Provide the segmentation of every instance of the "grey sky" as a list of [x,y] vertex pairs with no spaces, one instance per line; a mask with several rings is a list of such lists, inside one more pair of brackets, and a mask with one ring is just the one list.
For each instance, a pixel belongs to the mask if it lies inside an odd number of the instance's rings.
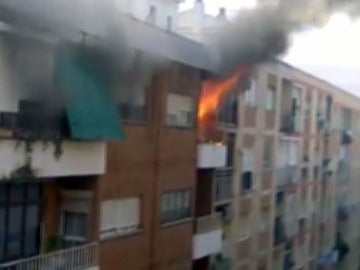
[[[292,43],[283,59],[284,61],[324,79],[348,91],[360,96],[360,20],[356,21],[352,21],[342,14],[335,14],[331,19],[327,25],[320,29],[313,29],[305,32],[294,34],[292,38]],[[228,13],[233,14],[239,9],[245,7],[250,7],[255,5],[256,0],[203,0],[205,4],[207,13],[216,14],[221,6],[228,8]],[[180,9],[190,8],[193,4],[195,0],[185,0]]]

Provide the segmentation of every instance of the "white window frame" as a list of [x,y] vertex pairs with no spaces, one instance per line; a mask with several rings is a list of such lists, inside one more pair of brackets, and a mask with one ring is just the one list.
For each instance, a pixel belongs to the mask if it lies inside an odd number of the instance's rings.
[[138,232],[141,226],[141,197],[128,197],[118,199],[106,200],[101,202],[100,227],[100,239],[105,239],[123,235],[126,235]]
[[92,191],[76,190],[62,190],[60,194],[62,198],[61,212],[60,225],[61,223],[60,230],[60,234],[65,241],[80,242],[78,243],[86,242],[86,237],[71,235],[65,235],[65,212],[73,213],[86,214],[88,219],[89,217],[90,209],[91,205]]
[[[189,128],[194,125],[195,117],[195,102],[193,97],[188,95],[184,95],[175,93],[169,93],[167,96],[166,122],[167,126],[171,126]],[[183,108],[181,107],[182,103],[179,108],[174,109],[173,103],[177,98],[180,104],[182,100],[183,105],[188,105]],[[190,103],[189,104],[185,104],[185,101]]]

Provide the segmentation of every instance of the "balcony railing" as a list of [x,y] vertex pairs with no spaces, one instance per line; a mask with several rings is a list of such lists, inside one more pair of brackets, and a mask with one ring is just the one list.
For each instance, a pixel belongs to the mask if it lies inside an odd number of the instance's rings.
[[211,255],[216,254],[220,252],[222,248],[222,235],[221,220],[219,215],[211,215],[209,216],[201,217],[196,220],[196,232],[193,238],[193,259],[197,259],[205,257]]
[[89,268],[98,265],[98,243],[91,243],[85,245],[71,248],[37,256],[10,262],[8,263],[0,264],[0,270],[49,270],[53,269],[60,270],[80,270]]
[[289,184],[293,184],[296,183],[297,179],[297,167],[295,166],[286,166],[277,170],[277,178],[276,185],[277,187],[281,187]]
[[219,169],[215,170],[214,174],[215,186],[215,199],[217,202],[229,199],[231,199],[233,195],[232,181],[233,175],[233,169],[231,168],[226,168],[222,169]]
[[219,168],[222,167],[226,166],[227,149],[227,145],[218,144],[206,143],[202,143],[204,144],[199,144],[197,147],[197,167],[201,169]]

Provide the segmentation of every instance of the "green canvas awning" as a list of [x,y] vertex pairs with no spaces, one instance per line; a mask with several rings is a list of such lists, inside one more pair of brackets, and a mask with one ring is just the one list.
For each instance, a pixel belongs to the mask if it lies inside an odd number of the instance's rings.
[[69,124],[71,137],[75,139],[90,140],[115,140],[124,138],[124,134],[120,124],[118,112],[115,103],[111,98],[109,81],[106,72],[96,60],[88,55],[68,50],[58,54],[55,63],[55,80],[57,85],[63,92],[66,112]]

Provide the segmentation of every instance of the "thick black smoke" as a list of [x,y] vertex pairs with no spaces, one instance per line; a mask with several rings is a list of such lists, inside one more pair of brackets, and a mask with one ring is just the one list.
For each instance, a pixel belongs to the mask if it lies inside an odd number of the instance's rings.
[[209,36],[208,43],[214,54],[218,56],[217,63],[217,71],[225,75],[231,73],[240,65],[250,65],[268,60],[285,52],[288,44],[288,33],[290,24],[276,9],[256,9],[241,12],[236,19],[223,26],[215,31],[212,36]]

